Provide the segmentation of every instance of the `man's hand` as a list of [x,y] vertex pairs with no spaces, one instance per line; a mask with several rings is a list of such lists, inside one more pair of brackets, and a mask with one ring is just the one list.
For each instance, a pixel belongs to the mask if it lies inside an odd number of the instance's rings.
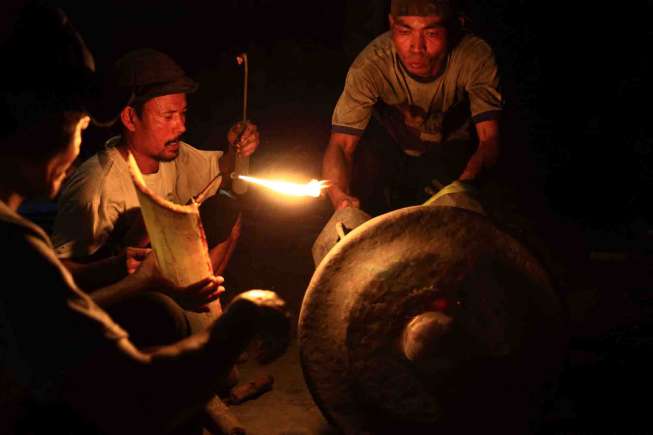
[[225,291],[224,287],[220,285],[224,282],[223,276],[216,276],[212,275],[203,279],[196,283],[185,287],[180,287],[167,280],[164,279],[164,284],[159,291],[160,291],[175,299],[180,306],[186,310],[197,312],[210,312],[208,304],[218,299],[220,295]]
[[329,195],[335,210],[337,210],[348,207],[356,208],[360,208],[360,202],[358,198],[349,195],[343,192],[334,185],[329,191]]
[[248,121],[243,122],[239,122],[230,129],[227,135],[227,139],[231,147],[235,147],[235,151],[246,157],[252,155],[256,150],[260,142],[260,138],[257,126]]
[[135,272],[144,260],[151,252],[151,248],[127,247],[124,252],[125,258],[126,269],[128,274],[131,274]]
[[224,287],[220,285],[224,282],[224,278],[220,276],[209,276],[196,283],[184,287],[178,286],[169,280],[162,276],[154,253],[149,253],[134,272],[132,276],[136,279],[142,280],[143,285],[146,290],[155,291],[159,291],[173,298],[183,308],[190,311],[201,312],[209,312],[208,304],[219,298],[220,294],[225,291]]
[[322,178],[330,181],[330,186],[327,192],[333,206],[336,210],[348,207],[360,208],[360,202],[358,198],[351,196],[347,193],[350,185],[350,176],[352,168],[353,155],[360,140],[359,136],[341,133],[332,132],[323,160],[322,173]]

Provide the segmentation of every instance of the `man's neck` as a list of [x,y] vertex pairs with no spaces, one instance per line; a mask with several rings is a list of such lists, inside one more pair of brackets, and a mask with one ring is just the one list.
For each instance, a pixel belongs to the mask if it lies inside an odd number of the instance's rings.
[[142,174],[144,175],[157,173],[159,169],[159,161],[148,156],[136,150],[129,138],[123,136],[120,143],[117,147],[123,158],[127,159],[128,153],[131,152]]

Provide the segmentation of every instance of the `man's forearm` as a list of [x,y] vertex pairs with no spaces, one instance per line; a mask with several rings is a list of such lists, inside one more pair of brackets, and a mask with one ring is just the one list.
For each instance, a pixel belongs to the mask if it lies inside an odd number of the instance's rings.
[[147,290],[147,283],[144,281],[137,278],[133,275],[129,275],[115,283],[95,290],[88,294],[100,306],[105,309],[116,303],[120,302],[136,294]]
[[458,179],[461,181],[477,181],[484,173],[495,165],[498,153],[498,139],[491,139],[489,140],[480,142],[475,153],[470,157],[464,170]]
[[223,154],[219,161],[219,167],[221,174],[228,176],[223,178],[223,182],[228,181],[224,178],[228,178],[233,171],[235,166],[235,161],[236,153],[233,146],[229,145],[227,153]]
[[61,261],[71,273],[79,287],[88,292],[92,292],[97,289],[114,283],[125,277],[127,274],[125,254],[121,254],[103,259],[86,263],[70,259],[62,259]]
[[498,156],[500,131],[498,119],[491,119],[476,123],[475,127],[479,141],[476,151],[470,158],[464,170],[458,179],[461,181],[478,181],[484,172],[488,170],[495,165]]
[[351,176],[352,161],[351,156],[347,156],[339,146],[330,144],[328,147],[323,160],[323,178],[330,181],[331,184],[327,192],[333,204],[336,205],[339,196],[343,193],[348,194]]

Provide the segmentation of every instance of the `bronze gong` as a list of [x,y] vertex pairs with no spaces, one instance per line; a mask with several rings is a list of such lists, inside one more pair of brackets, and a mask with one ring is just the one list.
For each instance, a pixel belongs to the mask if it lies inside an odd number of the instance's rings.
[[308,286],[301,309],[298,332],[302,368],[311,393],[324,415],[344,433],[436,433],[466,432],[475,428],[501,428],[505,431],[522,432],[533,420],[555,384],[564,350],[562,311],[550,276],[537,259],[518,241],[498,228],[486,217],[464,209],[442,206],[416,206],[401,209],[373,218],[353,230],[329,251],[318,266]]

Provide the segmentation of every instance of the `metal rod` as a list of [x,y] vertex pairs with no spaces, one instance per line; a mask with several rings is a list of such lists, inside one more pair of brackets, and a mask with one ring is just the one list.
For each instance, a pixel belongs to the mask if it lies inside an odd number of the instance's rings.
[[237,62],[240,64],[244,64],[244,74],[243,97],[243,115],[242,119],[244,123],[247,119],[247,112],[248,90],[248,58],[246,53],[241,53],[237,58]]
[[[245,157],[239,151],[235,157],[235,164],[234,173],[231,178],[235,178],[232,183],[232,190],[239,195],[245,193],[248,189],[247,183],[237,178],[237,175],[247,175],[249,172],[249,157]],[[238,63],[244,66],[243,100],[243,116],[242,120],[243,124],[242,129],[236,141],[237,144],[246,128],[248,95],[248,57],[246,53],[241,53],[236,59]]]

